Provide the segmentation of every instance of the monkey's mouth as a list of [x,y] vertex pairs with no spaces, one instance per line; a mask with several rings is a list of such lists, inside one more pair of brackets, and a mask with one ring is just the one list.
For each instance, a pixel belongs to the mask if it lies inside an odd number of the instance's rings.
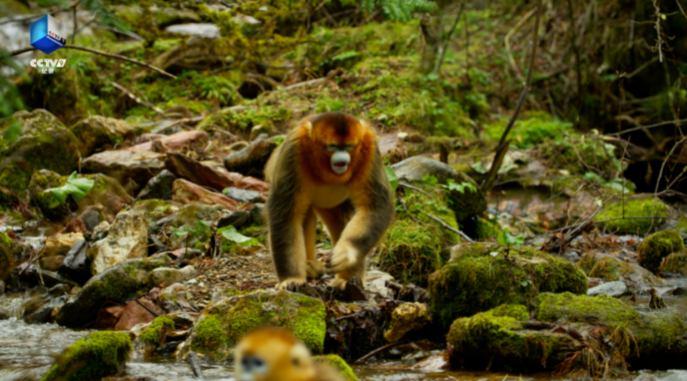
[[342,162],[340,163],[332,163],[332,167],[331,165],[333,171],[338,174],[342,174],[347,171],[348,167],[348,163]]
[[346,172],[348,168],[350,161],[350,155],[345,151],[338,151],[333,154],[331,158],[330,165],[332,169],[335,173],[340,175]]

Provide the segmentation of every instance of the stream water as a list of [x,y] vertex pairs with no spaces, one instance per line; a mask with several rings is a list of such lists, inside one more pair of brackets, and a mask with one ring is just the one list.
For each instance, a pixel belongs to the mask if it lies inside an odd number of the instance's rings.
[[[48,370],[55,358],[69,345],[89,332],[85,330],[78,331],[68,329],[52,324],[29,325],[15,318],[0,321],[0,381],[20,381],[36,380]],[[367,381],[435,380],[470,381],[573,381],[569,378],[552,376],[548,374],[523,376],[500,373],[493,373],[454,371],[421,371],[403,370],[401,362],[386,362],[354,367],[360,379]],[[149,376],[161,381],[197,381],[186,363],[164,358],[146,359],[139,355],[134,355],[126,369],[125,377]],[[636,381],[687,381],[687,370],[670,370],[669,371],[653,372],[644,371],[634,372],[619,380]],[[233,372],[231,366],[211,364],[202,364],[203,374],[207,380],[233,380]]]

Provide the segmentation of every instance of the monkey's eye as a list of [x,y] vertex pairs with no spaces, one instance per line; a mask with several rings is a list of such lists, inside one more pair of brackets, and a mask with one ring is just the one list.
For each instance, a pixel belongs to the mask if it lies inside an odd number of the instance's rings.
[[348,145],[344,146],[344,149],[348,152],[352,151],[353,150],[355,146],[353,145]]
[[328,144],[327,149],[330,152],[334,152],[338,150],[338,146],[336,145],[329,145]]
[[292,364],[297,367],[300,366],[300,362],[299,358],[295,357],[293,358],[292,359]]

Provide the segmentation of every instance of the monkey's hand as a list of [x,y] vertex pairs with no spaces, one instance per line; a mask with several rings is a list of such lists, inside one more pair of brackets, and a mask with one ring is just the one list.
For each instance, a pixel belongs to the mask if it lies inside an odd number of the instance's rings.
[[304,285],[306,283],[306,279],[294,278],[288,278],[276,284],[276,289],[281,290],[286,290],[294,292],[298,290],[300,286]]
[[325,266],[327,273],[336,274],[352,269],[357,266],[360,261],[360,256],[358,250],[351,246],[339,240],[332,253],[327,260]]
[[307,260],[307,267],[306,269],[307,277],[313,279],[319,279],[325,272],[324,266],[319,260],[315,259]]

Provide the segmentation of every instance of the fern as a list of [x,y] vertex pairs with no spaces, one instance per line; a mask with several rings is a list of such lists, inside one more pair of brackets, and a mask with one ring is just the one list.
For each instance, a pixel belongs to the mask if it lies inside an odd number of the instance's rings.
[[413,13],[424,12],[431,12],[436,8],[436,4],[431,0],[340,0],[341,4],[344,6],[358,3],[364,13],[372,13],[376,8],[380,9],[386,18],[397,21],[404,22],[411,21]]

